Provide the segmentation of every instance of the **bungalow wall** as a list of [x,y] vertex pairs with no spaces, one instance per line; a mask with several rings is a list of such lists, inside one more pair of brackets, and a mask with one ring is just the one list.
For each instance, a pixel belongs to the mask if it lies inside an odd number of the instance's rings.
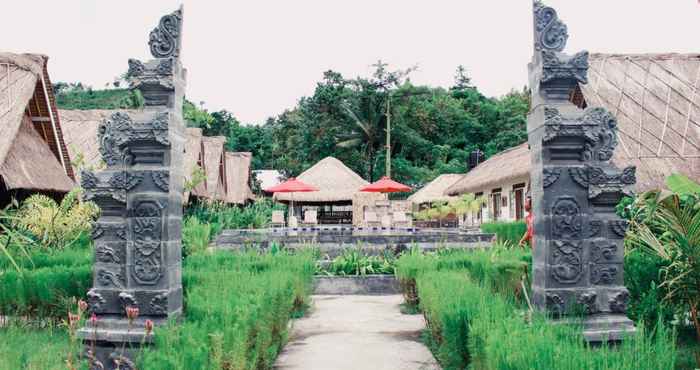
[[529,177],[523,177],[505,181],[502,183],[489,185],[479,189],[474,192],[476,196],[484,196],[487,202],[483,205],[480,213],[475,215],[466,215],[463,221],[466,225],[477,226],[484,222],[492,222],[497,221],[508,222],[520,220],[524,220],[526,213],[524,206],[529,188]]

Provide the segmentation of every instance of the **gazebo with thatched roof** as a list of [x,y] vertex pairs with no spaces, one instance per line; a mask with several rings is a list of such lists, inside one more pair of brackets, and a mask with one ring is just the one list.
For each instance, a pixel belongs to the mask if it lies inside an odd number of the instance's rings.
[[274,199],[281,202],[289,202],[293,200],[298,211],[304,208],[316,208],[318,212],[319,223],[352,223],[352,198],[361,188],[369,183],[334,157],[326,157],[302,173],[296,178],[307,184],[315,186],[319,191],[304,193],[279,193],[274,195]]
[[422,187],[420,190],[408,197],[408,199],[413,205],[418,206],[439,202],[449,202],[458,198],[457,196],[452,196],[445,194],[446,189],[453,185],[463,177],[463,174],[442,174]]
[[2,203],[7,203],[12,197],[21,198],[30,193],[37,191],[59,196],[75,187],[73,170],[70,164],[70,158],[65,145],[58,115],[56,109],[52,86],[48,74],[47,65],[48,57],[43,55],[29,54],[0,53],[0,198]]

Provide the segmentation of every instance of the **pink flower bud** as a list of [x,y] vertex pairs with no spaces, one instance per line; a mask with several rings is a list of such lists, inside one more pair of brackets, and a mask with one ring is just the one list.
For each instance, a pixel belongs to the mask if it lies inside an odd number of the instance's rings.
[[150,335],[152,333],[154,326],[154,324],[152,320],[149,319],[145,321],[145,325],[146,335]]
[[93,327],[97,325],[98,317],[93,313],[90,318],[90,322]]
[[127,307],[126,308],[126,314],[128,319],[133,321],[134,320],[139,316],[139,311],[138,307],[134,307],[131,306]]
[[83,300],[79,300],[78,303],[78,307],[81,313],[87,311],[88,307],[88,303]]

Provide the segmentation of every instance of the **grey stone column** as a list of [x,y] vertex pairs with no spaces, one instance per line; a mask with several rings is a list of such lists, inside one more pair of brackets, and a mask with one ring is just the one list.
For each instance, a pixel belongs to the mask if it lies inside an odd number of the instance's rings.
[[632,322],[625,316],[628,293],[623,281],[623,240],[627,223],[616,216],[614,207],[624,195],[630,195],[635,181],[635,167],[619,170],[610,162],[617,144],[616,118],[603,108],[581,108],[575,105],[572,98],[582,84],[587,83],[588,53],[584,51],[571,56],[562,53],[568,37],[567,26],[559,20],[555,10],[535,0],[534,5],[534,55],[529,67],[529,77],[532,94],[532,109],[528,118],[528,139],[531,152],[531,188],[534,219],[533,302],[538,309],[547,311],[560,321],[575,321],[572,317],[583,316],[584,335],[588,341],[618,340],[635,330]]
[[[154,59],[144,63],[131,58],[128,73],[132,89],[139,89],[145,100],[145,108],[135,113],[117,111],[101,123],[98,132],[99,150],[107,169],[96,173],[84,171],[80,182],[85,191],[84,198],[96,202],[102,211],[93,229],[95,252],[93,287],[87,294],[89,311],[97,316],[96,324],[91,322],[79,331],[79,335],[86,345],[92,368],[131,369],[134,352],[142,345],[151,343],[154,337],[147,327],[147,320],[157,326],[182,313],[181,259],[181,228],[183,185],[183,165],[185,130],[182,115],[182,107],[185,84],[185,72],[179,60],[182,19],[182,9],[161,18],[158,26],[150,33],[149,44]],[[138,309],[138,318],[127,317],[127,309]]]

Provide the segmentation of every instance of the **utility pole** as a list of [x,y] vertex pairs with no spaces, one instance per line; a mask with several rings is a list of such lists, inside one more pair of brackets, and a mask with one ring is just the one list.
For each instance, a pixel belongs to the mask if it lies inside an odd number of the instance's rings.
[[387,96],[387,109],[386,114],[387,118],[386,139],[386,175],[389,179],[391,176],[391,103],[390,105],[391,99],[391,93],[389,92]]

